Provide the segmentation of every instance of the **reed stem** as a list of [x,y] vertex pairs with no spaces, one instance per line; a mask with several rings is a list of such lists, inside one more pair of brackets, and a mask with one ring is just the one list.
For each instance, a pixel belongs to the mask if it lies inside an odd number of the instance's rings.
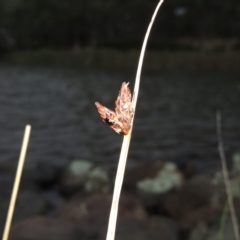
[[[116,224],[117,220],[118,208],[120,196],[123,180],[125,169],[127,158],[130,143],[132,132],[132,128],[129,133],[126,135],[124,135],[119,161],[115,183],[113,196],[110,214],[108,227],[106,240],[114,240],[115,236]],[[132,102],[132,106],[134,110],[134,115],[132,121],[132,125],[133,127],[134,118],[136,110],[136,106],[138,97],[140,82],[141,73],[142,69],[143,61],[147,44],[151,29],[159,9],[163,2],[163,0],[160,0],[154,12],[151,20],[148,27],[143,43],[139,60],[136,76],[134,89],[133,94]]]
[[233,197],[230,184],[228,171],[226,161],[224,150],[223,140],[222,140],[221,121],[221,113],[219,112],[218,111],[216,115],[217,127],[218,147],[221,161],[224,180],[226,191],[227,196],[228,204],[230,210],[232,221],[234,232],[235,238],[236,240],[240,240],[238,223],[235,209],[233,201]]
[[11,225],[14,211],[15,207],[16,200],[19,188],[21,177],[25,160],[28,144],[31,130],[31,126],[29,125],[27,125],[25,129],[25,131],[22,146],[20,155],[16,174],[13,188],[10,202],[6,221],[3,235],[2,240],[6,240],[8,239]]

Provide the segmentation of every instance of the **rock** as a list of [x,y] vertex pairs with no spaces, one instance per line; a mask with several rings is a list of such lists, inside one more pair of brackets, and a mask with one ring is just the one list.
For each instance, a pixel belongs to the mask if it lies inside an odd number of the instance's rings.
[[[10,201],[15,176],[11,174],[1,173],[0,176],[0,213],[1,211],[0,218],[0,232],[2,232],[5,224],[8,209]],[[31,183],[30,183],[23,180],[21,182],[19,194],[17,200],[16,206],[23,203],[22,199],[23,199],[26,192],[31,193],[29,192],[33,192],[31,199],[36,199],[37,203],[32,203],[33,206],[36,206],[37,212],[38,212],[40,205],[39,206],[39,201],[34,197],[32,196],[38,195],[36,186]],[[28,201],[24,204],[28,205]]]
[[[145,164],[129,169],[126,170],[126,173],[124,177],[123,190],[131,192],[136,191],[136,186],[138,182],[144,179],[149,178],[154,178],[157,174],[163,167],[164,166],[164,162],[162,161],[156,161],[146,164]],[[115,172],[117,171],[114,171],[114,175],[112,177],[114,178],[115,176]]]
[[53,163],[52,161],[38,161],[40,162],[35,162],[31,164],[27,164],[25,167],[23,175],[23,179],[27,181],[30,181],[35,183],[42,188],[49,188],[58,182],[59,175],[61,170],[64,167],[57,163]]
[[[108,222],[109,214],[111,206],[112,195],[108,194],[95,194],[85,198],[78,198],[71,200],[64,205],[60,210],[59,215],[60,218],[81,224],[81,223],[90,224],[97,229],[101,229],[102,228],[106,229]],[[123,194],[120,199],[118,217],[121,218],[134,218],[140,220],[144,219],[148,216],[139,201],[134,197],[130,195]]]
[[138,221],[140,220],[132,219],[122,219],[118,220],[118,222],[116,232],[116,240],[145,240],[149,239],[154,240],[177,240],[177,227],[175,222],[167,218],[161,217],[151,217],[146,220]]
[[142,180],[137,183],[137,187],[139,191],[151,194],[159,194],[164,193],[172,189],[173,188],[178,187],[182,184],[183,180],[183,176],[182,175],[178,170],[175,164],[173,163],[165,163],[161,170],[159,170],[154,178],[147,178]]
[[175,219],[179,219],[190,212],[194,210],[202,207],[211,205],[216,196],[216,189],[212,183],[210,179],[204,176],[198,176],[183,184],[180,189],[170,192],[163,197],[159,203],[159,210],[161,213],[162,209]]
[[198,224],[202,223],[206,225],[206,226],[211,225],[212,225],[218,221],[221,215],[222,211],[221,210],[223,209],[219,209],[212,206],[204,206],[202,207],[197,209],[189,212],[184,215],[179,221],[179,227],[181,231],[189,232],[191,230],[195,228]]
[[125,218],[133,218],[139,220],[143,220],[147,219],[148,216],[146,211],[140,201],[135,196],[128,194],[124,194],[122,193],[121,195],[119,209],[119,216]]
[[183,175],[184,175],[185,179],[189,179],[192,178],[197,175],[197,166],[196,162],[192,161],[187,161],[185,162],[179,166],[178,164],[178,166]]
[[63,172],[62,184],[66,186],[70,185],[71,186],[78,186],[84,184],[87,178],[89,173],[93,167],[93,165],[90,161],[80,160],[75,160],[71,162],[67,168],[66,171]]
[[[57,163],[55,163],[48,161],[38,161],[40,162],[32,161],[26,161],[24,167],[21,181],[38,183],[36,184],[42,184],[46,183],[48,184],[53,182],[57,180],[60,171],[62,167],[62,166]],[[17,167],[17,161],[13,160],[10,161],[0,162],[0,168],[5,172],[15,176]]]
[[191,232],[189,235],[188,240],[201,240],[205,239],[206,236],[208,231],[208,228],[206,224],[202,222],[200,222],[200,224],[199,222]]
[[94,167],[89,173],[88,178],[84,186],[86,192],[101,192],[105,193],[109,191],[109,179],[106,171],[99,167]]
[[153,178],[146,178],[141,180],[137,182],[137,186],[138,194],[146,206],[153,205],[157,203],[160,196],[165,193],[169,191],[182,185],[183,181],[183,176],[177,168],[177,166],[173,163],[167,162],[161,167]]
[[[224,227],[225,228],[222,234],[219,232],[221,232],[221,229],[219,229],[219,223],[217,226],[213,226],[212,228],[208,230],[208,233],[204,236],[204,240],[219,240],[220,238],[220,234],[222,239],[230,240],[232,239],[236,239],[234,233],[232,222],[230,218],[229,216],[227,223]],[[194,240],[196,239],[191,239]]]
[[147,239],[149,239],[154,240],[154,239],[158,240],[162,239],[163,240],[177,240],[178,238],[177,236],[178,230],[176,222],[168,218],[162,217],[151,217],[150,219],[146,220],[145,227],[147,234],[146,240]]
[[47,205],[46,201],[44,200],[40,194],[40,193],[35,192],[26,190],[22,191],[20,191],[18,195],[17,200],[16,206],[14,214],[14,221],[18,221],[36,215],[43,213],[46,209]]
[[81,189],[83,191],[88,193],[93,192],[108,192],[110,183],[109,182],[109,178],[107,172],[103,169],[99,167],[94,166],[90,161],[80,160],[75,160],[70,163],[70,164],[64,172],[63,172],[61,180],[61,185],[63,192],[69,192]]
[[67,240],[90,240],[97,239],[97,235],[92,228],[82,227],[76,225],[70,222],[57,219],[50,219],[43,217],[37,216],[39,217],[30,218],[13,224],[9,240]]
[[60,207],[64,204],[65,200],[64,199],[57,191],[53,190],[50,190],[42,192],[42,196],[43,198],[46,202],[48,206],[47,210],[45,212],[45,216],[56,216],[59,208]]

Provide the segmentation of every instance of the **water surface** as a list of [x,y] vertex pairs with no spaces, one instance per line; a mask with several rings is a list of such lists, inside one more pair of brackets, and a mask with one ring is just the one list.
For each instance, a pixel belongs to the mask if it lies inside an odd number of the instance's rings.
[[[61,165],[72,159],[88,159],[105,166],[116,166],[119,154],[122,138],[106,126],[101,120],[94,104],[95,100],[112,109],[120,87],[123,81],[129,81],[132,89],[135,76],[135,72],[110,72],[98,70],[84,70],[36,68],[1,66],[0,71],[0,161],[5,162],[17,161],[25,124],[31,124],[33,128],[30,143],[27,162],[48,161],[54,164]],[[143,74],[132,139],[129,156],[129,166],[153,160],[171,160],[180,163],[189,160],[195,161],[206,169],[219,162],[217,150],[216,125],[216,109],[222,110],[223,120],[223,132],[225,147],[228,152],[233,152],[240,149],[240,83],[239,76],[231,74],[160,72],[149,72]]]

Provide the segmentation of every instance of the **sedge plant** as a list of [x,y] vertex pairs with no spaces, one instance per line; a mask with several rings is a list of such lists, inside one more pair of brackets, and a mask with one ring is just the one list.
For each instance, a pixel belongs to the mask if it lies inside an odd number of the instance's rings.
[[[117,223],[118,208],[121,191],[123,180],[125,169],[127,158],[132,132],[132,128],[131,126],[131,128],[127,135],[124,135],[120,155],[117,171],[114,188],[114,190],[111,208],[106,239],[107,240],[115,240],[116,221]],[[139,90],[140,83],[140,79],[142,70],[143,61],[150,32],[155,19],[159,9],[163,2],[163,0],[160,0],[156,7],[156,8],[152,16],[152,18],[150,22],[144,39],[141,51],[136,75],[135,83],[132,100],[132,107],[134,111],[131,124],[133,126],[134,117],[135,113]]]

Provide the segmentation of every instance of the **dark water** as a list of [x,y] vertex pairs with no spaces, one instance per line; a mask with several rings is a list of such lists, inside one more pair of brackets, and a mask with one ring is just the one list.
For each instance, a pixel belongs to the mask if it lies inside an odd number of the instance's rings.
[[[37,161],[48,161],[54,164],[61,165],[72,159],[88,159],[105,166],[112,166],[117,164],[121,144],[122,136],[115,133],[111,130],[101,121],[95,106],[93,102],[98,101],[108,107],[114,109],[114,102],[119,90],[122,81],[130,81],[130,87],[133,87],[135,72],[124,73],[87,70],[69,70],[60,69],[7,67],[3,65],[0,69],[0,162],[17,161],[22,140],[25,124],[31,124],[33,128],[27,160],[28,164]],[[240,149],[240,76],[230,74],[194,73],[171,73],[153,72],[143,74],[132,139],[129,156],[129,165],[159,159],[176,161],[181,163],[187,160],[194,160],[204,168],[210,168],[219,161],[217,150],[216,125],[216,110],[221,109],[223,117],[223,131],[225,147],[228,152],[233,152]]]

